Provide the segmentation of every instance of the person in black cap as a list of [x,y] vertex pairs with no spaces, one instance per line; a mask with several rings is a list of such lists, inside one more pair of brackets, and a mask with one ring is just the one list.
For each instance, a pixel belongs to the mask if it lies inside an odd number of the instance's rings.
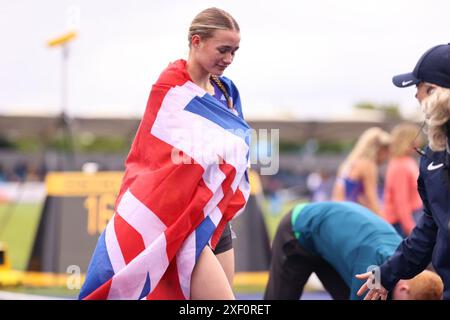
[[420,174],[418,180],[418,190],[424,204],[424,213],[408,238],[401,243],[392,257],[379,267],[380,272],[379,283],[376,282],[371,272],[355,275],[359,279],[368,279],[357,292],[360,296],[369,289],[365,299],[369,300],[386,299],[388,293],[400,279],[410,279],[425,269],[430,262],[443,281],[444,285],[443,299],[450,300],[450,241],[449,237],[450,203],[450,148],[449,144],[450,138],[450,43],[433,47],[423,54],[412,72],[393,77],[393,83],[398,87],[405,87],[416,85],[417,89],[416,97],[421,105],[426,117],[427,131],[429,144],[425,151],[416,149],[422,156],[420,166]]

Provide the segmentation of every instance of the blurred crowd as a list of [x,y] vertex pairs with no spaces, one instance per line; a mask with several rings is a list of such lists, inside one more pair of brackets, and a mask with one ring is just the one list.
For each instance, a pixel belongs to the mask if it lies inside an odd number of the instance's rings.
[[44,181],[47,171],[46,166],[44,163],[38,166],[30,164],[24,161],[19,161],[11,166],[7,166],[0,162],[0,183],[5,182],[15,182],[38,181]]

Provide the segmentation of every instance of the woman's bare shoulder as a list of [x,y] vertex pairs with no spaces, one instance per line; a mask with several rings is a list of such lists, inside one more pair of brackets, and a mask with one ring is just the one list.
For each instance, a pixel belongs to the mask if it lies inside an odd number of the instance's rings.
[[369,159],[365,158],[362,158],[355,161],[353,169],[353,173],[361,177],[361,176],[365,176],[369,174],[371,174],[376,171],[377,167],[375,162]]

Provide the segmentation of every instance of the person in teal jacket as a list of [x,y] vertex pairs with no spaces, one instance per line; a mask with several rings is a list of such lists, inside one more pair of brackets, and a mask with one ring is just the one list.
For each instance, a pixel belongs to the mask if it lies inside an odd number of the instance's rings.
[[[311,274],[315,272],[324,287],[334,299],[363,299],[356,294],[358,290],[364,282],[355,278],[355,274],[365,273],[384,263],[395,251],[402,239],[391,225],[365,207],[352,202],[320,202],[299,204],[283,218],[278,227],[272,246],[272,257],[267,287],[263,299],[271,300],[300,299],[304,286]],[[441,279],[433,272],[425,270],[414,279],[399,281],[390,298],[395,299],[441,299],[443,286]]]

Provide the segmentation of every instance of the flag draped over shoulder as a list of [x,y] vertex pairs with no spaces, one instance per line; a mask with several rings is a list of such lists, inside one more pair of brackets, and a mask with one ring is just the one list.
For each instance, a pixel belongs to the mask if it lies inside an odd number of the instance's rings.
[[116,204],[115,213],[100,236],[89,265],[85,282],[78,298],[86,299],[189,299],[191,274],[200,253],[206,245],[215,247],[227,222],[242,212],[250,193],[247,172],[249,160],[249,127],[243,119],[238,91],[232,82],[225,77],[221,78],[232,96],[238,115],[234,114],[217,100],[192,82],[186,70],[186,61],[179,60],[169,65],[152,88],[146,110],[127,159],[125,174]]

